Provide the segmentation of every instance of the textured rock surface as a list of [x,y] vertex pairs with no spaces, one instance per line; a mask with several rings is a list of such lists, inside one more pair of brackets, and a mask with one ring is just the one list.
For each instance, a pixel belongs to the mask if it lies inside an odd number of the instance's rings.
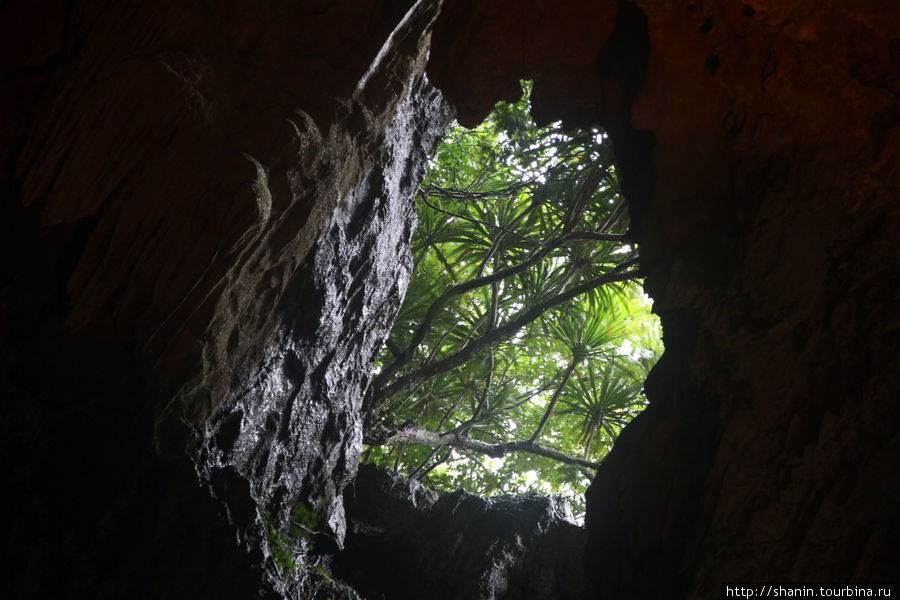
[[[403,1],[206,3],[31,3],[15,0],[0,7],[0,241],[5,259],[0,267],[0,471],[12,505],[2,526],[2,597],[254,597],[272,568],[256,501],[279,527],[298,498],[318,512],[316,551],[333,552],[342,541],[341,488],[353,478],[364,370],[404,286],[409,191],[426,147],[446,114],[427,86],[419,87],[434,4],[424,1],[406,22]],[[900,8],[893,0],[776,2],[771,0],[499,1],[449,1],[436,24],[427,73],[470,124],[480,120],[497,100],[515,95],[520,77],[534,77],[536,117],[605,126],[614,141],[648,280],[665,328],[667,353],[646,384],[653,404],[623,435],[589,491],[586,571],[610,598],[714,597],[724,579],[888,579],[895,575],[889,560],[900,540],[900,465],[898,356],[900,280],[900,130]],[[304,570],[286,582],[269,581],[263,594],[311,598],[321,582]],[[318,593],[354,597],[338,584]],[[458,505],[497,509],[460,495]]]
[[450,599],[465,598],[543,600],[587,598],[587,582],[581,562],[586,536],[585,529],[572,523],[568,506],[562,499],[539,496],[508,496],[484,498],[461,491],[439,496],[392,473],[364,464],[354,484],[347,488],[347,502],[351,525],[346,549],[336,560],[334,572],[351,583],[368,598],[415,599],[419,598]]
[[[422,81],[399,108],[378,149],[381,159],[334,210],[307,266],[296,271],[277,308],[285,317],[259,365],[247,371],[204,426],[202,447],[196,459],[202,480],[209,482],[216,496],[219,479],[235,471],[250,484],[252,495],[276,529],[286,529],[290,510],[299,502],[315,511],[318,530],[315,540],[317,551],[340,548],[346,530],[341,491],[354,478],[362,446],[361,398],[376,356],[387,335],[404,294],[411,267],[409,244],[414,217],[412,197],[424,172],[423,160],[449,121],[449,110],[438,92]],[[327,143],[327,147],[348,148],[339,144]]]
[[63,7],[46,22],[21,3],[3,8],[3,36],[12,64],[3,81],[4,242],[8,244],[3,276],[3,473],[16,501],[4,533],[4,597],[248,597],[338,595],[303,566],[284,580],[276,578],[267,526],[286,531],[290,508],[300,500],[316,513],[316,549],[337,548],[345,535],[341,490],[355,473],[361,438],[360,402],[372,361],[403,297],[410,267],[408,243],[414,219],[411,200],[431,147],[449,121],[449,108],[421,76],[436,3],[423,2],[403,21],[404,3],[356,3],[288,6],[275,2],[215,7],[171,4]]

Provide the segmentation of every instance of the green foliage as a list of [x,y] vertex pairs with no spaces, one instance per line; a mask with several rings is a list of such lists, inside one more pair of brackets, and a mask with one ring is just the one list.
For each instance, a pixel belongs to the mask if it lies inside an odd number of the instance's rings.
[[[412,244],[415,269],[400,314],[382,356],[367,409],[378,417],[367,433],[366,459],[403,472],[442,490],[462,488],[485,494],[516,493],[526,490],[564,493],[579,502],[593,465],[608,451],[621,428],[643,408],[642,381],[661,351],[658,327],[640,290],[636,265],[637,250],[627,237],[627,216],[609,146],[600,130],[565,132],[559,123],[537,128],[528,116],[530,85],[518,103],[500,103],[490,117],[476,129],[454,128],[438,149],[417,198],[419,222]],[[395,433],[415,429],[441,433],[440,444],[421,445]]]
[[266,511],[260,509],[260,514],[267,531],[269,551],[275,563],[276,568],[280,576],[284,577],[287,572],[297,571],[300,564],[299,559],[307,553],[313,546],[313,537],[317,532],[318,521],[314,511],[301,502],[296,505],[292,511],[290,522],[286,532],[278,530],[271,522],[271,515]]

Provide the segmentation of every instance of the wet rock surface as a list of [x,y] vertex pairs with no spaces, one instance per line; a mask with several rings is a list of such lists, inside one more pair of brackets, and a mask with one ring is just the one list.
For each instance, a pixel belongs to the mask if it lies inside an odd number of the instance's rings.
[[335,558],[334,573],[351,583],[367,598],[413,599],[418,598],[527,599],[588,598],[587,581],[581,563],[586,536],[584,529],[574,524],[567,503],[558,498],[535,495],[484,498],[462,491],[439,495],[396,474],[363,464],[355,481],[346,491],[350,525],[346,549]]
[[438,92],[421,80],[400,106],[378,149],[383,158],[372,167],[361,184],[343,199],[328,220],[308,266],[298,271],[276,308],[285,319],[261,364],[247,372],[203,427],[201,445],[196,456],[199,476],[231,508],[229,493],[218,494],[220,486],[235,476],[248,484],[257,509],[266,513],[266,525],[259,515],[245,515],[246,521],[234,519],[242,530],[252,529],[255,535],[270,528],[287,531],[292,510],[301,503],[315,514],[315,531],[310,541],[318,553],[341,549],[346,529],[342,491],[355,476],[362,446],[362,398],[378,353],[402,301],[412,265],[409,243],[415,219],[412,198],[424,172],[424,161],[450,121],[450,110]]

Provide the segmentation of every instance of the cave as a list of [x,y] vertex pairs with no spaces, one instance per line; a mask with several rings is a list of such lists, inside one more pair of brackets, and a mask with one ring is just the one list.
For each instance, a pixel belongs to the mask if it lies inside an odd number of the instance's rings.
[[[639,0],[494,2],[422,0],[94,3],[9,1],[0,10],[0,154],[3,158],[0,308],[2,478],[7,503],[1,595],[8,598],[718,598],[730,582],[821,582],[863,586],[896,580],[895,548],[900,544],[900,381],[900,243],[900,5],[893,1]],[[497,101],[517,98],[521,79],[532,79],[534,119],[605,128],[612,141],[649,294],[663,323],[666,352],[645,383],[650,406],[624,430],[587,491],[586,529],[568,527],[551,497],[488,500],[460,492],[441,496],[359,463],[371,366],[398,310],[411,271],[412,200],[429,154],[454,117],[467,126],[479,123]],[[277,569],[270,531],[284,526],[301,503],[317,525],[289,574]]]

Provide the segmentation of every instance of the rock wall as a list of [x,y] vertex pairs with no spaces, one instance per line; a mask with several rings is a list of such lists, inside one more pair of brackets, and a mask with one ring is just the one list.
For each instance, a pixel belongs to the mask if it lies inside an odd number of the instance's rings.
[[264,520],[281,528],[298,499],[316,514],[316,534],[296,551],[302,566],[325,560],[305,553],[337,553],[345,534],[341,490],[353,480],[360,439],[360,401],[369,364],[405,288],[411,196],[427,152],[449,117],[447,106],[422,78],[424,70],[469,125],[483,118],[497,100],[514,98],[520,78],[534,78],[535,117],[607,127],[615,147],[648,282],[665,330],[666,354],[646,384],[651,406],[623,434],[589,491],[585,570],[600,593],[612,598],[715,597],[723,579],[870,580],[893,578],[892,550],[900,541],[897,351],[900,248],[898,97],[900,90],[900,9],[892,0],[773,2],[769,0],[497,1],[418,2],[411,13],[403,0],[285,3],[48,3],[42,6],[15,0],[0,8],[0,151],[3,158],[0,233],[5,259],[0,267],[0,471],[13,503],[3,527],[3,597],[354,597],[354,592],[303,567],[285,580],[276,576]]
[[[46,15],[24,2],[3,7],[3,237],[6,249],[2,280],[4,489],[17,490],[4,533],[4,597],[272,597],[355,596],[306,566],[306,552],[340,548],[345,531],[342,490],[355,474],[361,447],[361,398],[376,354],[402,300],[411,266],[408,244],[414,222],[412,199],[432,147],[450,121],[450,108],[422,76],[436,3],[369,2],[313,3],[300,7],[277,2],[207,6],[170,2],[142,6],[126,3],[61,5]],[[300,501],[313,512],[315,535],[286,549],[270,530],[287,531],[290,511]],[[287,552],[299,568],[279,576],[272,555]]]
[[574,523],[568,506],[563,499],[535,495],[483,498],[461,490],[440,496],[401,476],[367,464],[361,466],[357,477],[346,491],[350,522],[346,549],[335,558],[334,573],[351,584],[367,598],[451,600],[461,598],[524,600],[586,599],[590,597],[581,564],[586,538],[585,530]]

